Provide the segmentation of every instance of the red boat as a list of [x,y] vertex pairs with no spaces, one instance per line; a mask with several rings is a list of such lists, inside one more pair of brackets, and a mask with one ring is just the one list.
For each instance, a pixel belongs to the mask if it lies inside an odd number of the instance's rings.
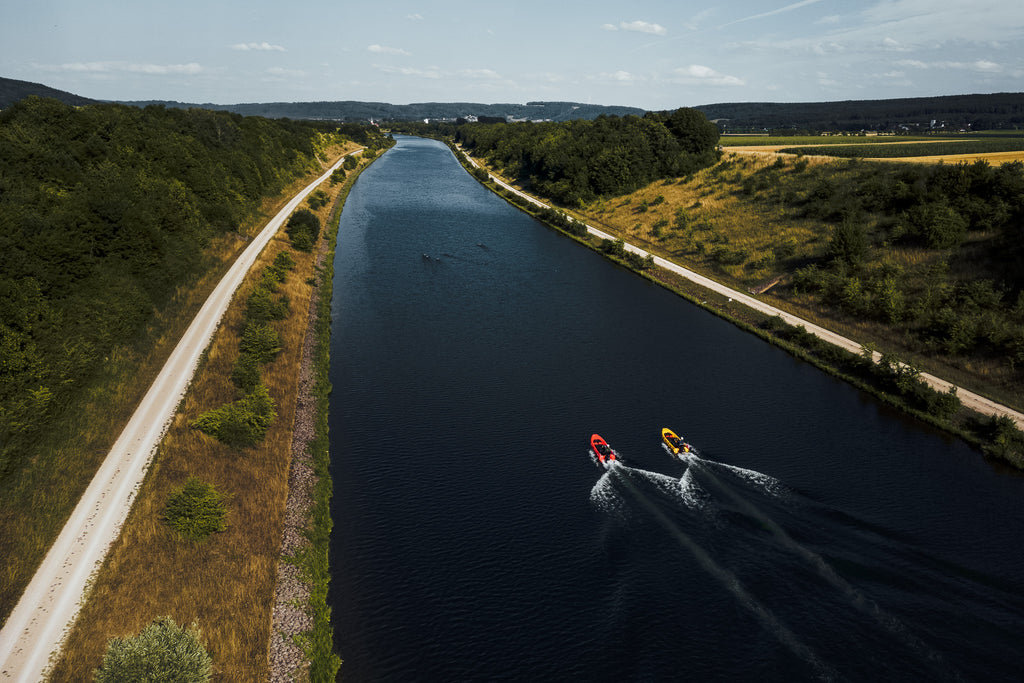
[[592,434],[590,442],[592,451],[596,456],[601,464],[606,464],[616,460],[616,453],[601,436],[596,434]]

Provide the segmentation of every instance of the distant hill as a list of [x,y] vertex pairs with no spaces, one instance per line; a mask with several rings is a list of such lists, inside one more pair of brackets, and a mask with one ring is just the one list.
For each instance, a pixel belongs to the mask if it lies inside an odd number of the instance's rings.
[[[741,132],[792,129],[814,131],[888,131],[959,130],[1024,129],[1024,93],[996,93],[879,100],[857,100],[804,103],[749,102],[700,105],[695,107],[726,132]],[[479,103],[421,103],[398,105],[380,102],[341,101],[216,104],[185,103],[173,101],[127,101],[120,103],[140,107],[153,104],[174,108],[199,108],[272,118],[336,120],[349,122],[447,120],[471,116],[499,117],[509,119],[564,121],[574,119],[594,119],[601,115],[642,115],[646,111],[636,107],[595,105],[569,102],[543,102],[483,104]],[[30,95],[54,98],[71,105],[91,104],[97,101],[30,82],[0,78],[0,109]]]
[[1024,128],[1024,93],[996,93],[916,98],[805,103],[774,103],[762,102],[710,104],[695,107],[728,132],[744,132],[757,129],[792,129],[846,131],[891,131],[905,128],[914,131],[936,128],[946,130],[980,130]]
[[6,78],[0,78],[0,109],[5,108],[16,102],[33,95],[55,99],[72,106],[78,106],[97,103],[97,101],[36,83]]
[[483,116],[517,119],[562,121],[574,119],[593,119],[601,115],[642,115],[646,111],[637,107],[595,105],[570,102],[529,102],[525,104],[505,103],[489,104],[461,102],[457,103],[419,103],[400,105],[378,102],[343,101],[254,103],[224,105],[206,104],[188,104],[170,101],[123,102],[138,106],[158,104],[170,107],[197,107],[274,118],[313,119],[353,121],[391,121],[454,120],[460,117]]

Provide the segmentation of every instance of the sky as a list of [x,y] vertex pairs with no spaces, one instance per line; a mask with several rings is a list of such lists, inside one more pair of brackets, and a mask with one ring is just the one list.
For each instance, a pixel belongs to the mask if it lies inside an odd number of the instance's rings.
[[419,102],[519,103],[556,100],[660,110],[725,102],[808,102],[1024,91],[1024,2],[1017,0],[705,0],[616,1],[518,0],[502,2],[422,0],[271,2],[267,0],[174,0],[0,0],[0,76],[40,83],[86,97],[107,100],[168,100],[203,103],[357,100],[403,104]]

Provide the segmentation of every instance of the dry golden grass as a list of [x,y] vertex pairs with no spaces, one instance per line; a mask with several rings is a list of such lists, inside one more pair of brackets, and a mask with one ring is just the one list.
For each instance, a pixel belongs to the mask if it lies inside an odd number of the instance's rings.
[[[741,291],[752,290],[779,277],[784,284],[791,268],[824,255],[829,239],[828,227],[819,221],[795,219],[780,207],[773,208],[769,202],[744,200],[741,190],[742,183],[759,169],[781,163],[785,174],[796,170],[797,164],[835,166],[839,172],[851,162],[834,158],[754,152],[736,152],[736,148],[727,148],[723,160],[731,163],[723,169],[705,169],[689,178],[658,182],[626,196],[597,201],[571,214],[609,233]],[[784,288],[770,289],[758,298],[852,339],[871,341],[915,363],[919,368],[1010,405],[1020,405],[1023,393],[1014,380],[1016,373],[1001,360],[975,361],[937,355],[901,331],[870,320],[846,317],[824,306],[813,297]],[[893,265],[909,271],[918,271],[941,260],[941,253],[913,248],[888,247],[878,265]],[[717,244],[746,251],[744,261],[737,265],[721,265],[708,256]],[[686,212],[689,227],[682,231],[673,229],[674,214],[680,207]],[[772,259],[772,251],[780,247],[793,249],[789,259]],[[669,224],[660,237],[654,236],[654,223],[667,220]],[[653,204],[659,195],[664,197],[664,203]],[[647,201],[647,211],[637,211]]]
[[[954,154],[908,157],[896,157],[880,158],[864,157],[864,161],[899,162],[932,164],[939,163],[971,163],[982,160],[994,166],[1017,161],[1024,161],[1024,151],[1011,151],[968,154]],[[773,159],[779,156],[793,158],[793,154],[779,154],[780,150],[794,147],[793,143],[782,145],[765,145],[728,147],[727,152],[764,157],[766,159]],[[818,163],[831,161],[835,158],[825,156],[828,148],[852,145],[822,144],[823,155],[805,155],[801,157]],[[873,137],[872,144],[905,144],[904,140],[882,142]],[[929,140],[925,141],[915,140],[915,144],[939,143],[948,142],[948,140]],[[800,147],[812,147],[813,145],[801,144]]]
[[[215,681],[266,681],[271,612],[287,484],[298,372],[312,285],[313,255],[292,250],[284,233],[272,240],[237,293],[162,444],[118,540],[113,545],[55,669],[52,679],[63,681],[91,680],[93,670],[99,666],[109,638],[136,634],[155,617],[170,615],[180,624],[198,622],[214,661]],[[262,445],[245,449],[232,449],[187,426],[198,414],[239,397],[229,377],[237,354],[245,300],[264,268],[286,249],[297,263],[280,289],[291,301],[290,318],[276,325],[284,348],[275,361],[263,368],[263,380],[276,404],[277,416]],[[230,495],[227,530],[199,544],[180,539],[160,519],[170,492],[191,475],[214,484],[220,492]],[[342,187],[324,184],[321,189],[334,197]],[[330,204],[317,212],[326,224]]]
[[1007,163],[1018,161],[1024,161],[1024,151],[1012,151],[1010,152],[998,152],[974,154],[947,155],[909,157],[897,157],[886,159],[867,159],[865,160],[889,161],[932,164],[941,162],[953,164],[960,163],[972,163],[980,160],[988,162],[991,166],[997,166]]
[[[598,201],[573,214],[598,227],[602,226],[626,240],[659,255],[693,267],[718,270],[719,276],[741,287],[749,287],[780,274],[774,261],[774,250],[782,233],[795,249],[815,254],[818,236],[811,224],[794,223],[779,210],[736,201],[737,183],[723,182],[721,178],[732,179],[738,174],[746,177],[765,167],[772,166],[780,159],[790,170],[797,161],[790,155],[733,154],[730,148],[724,158],[728,165],[718,176],[714,168],[705,169],[687,178],[658,182],[623,197]],[[747,252],[744,263],[734,266],[714,266],[709,258],[711,251],[718,245]],[[808,165],[835,164],[835,159],[804,157]],[[687,217],[687,228],[676,229],[676,213],[681,209]],[[658,222],[662,224],[659,235],[655,235]]]

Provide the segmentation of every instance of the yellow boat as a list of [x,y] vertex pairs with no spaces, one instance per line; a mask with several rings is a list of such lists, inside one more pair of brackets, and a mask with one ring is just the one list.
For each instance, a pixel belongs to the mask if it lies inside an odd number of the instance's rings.
[[667,428],[662,428],[662,438],[664,443],[673,454],[677,455],[681,452],[687,453],[691,451],[691,446],[687,443],[686,443],[671,430]]

